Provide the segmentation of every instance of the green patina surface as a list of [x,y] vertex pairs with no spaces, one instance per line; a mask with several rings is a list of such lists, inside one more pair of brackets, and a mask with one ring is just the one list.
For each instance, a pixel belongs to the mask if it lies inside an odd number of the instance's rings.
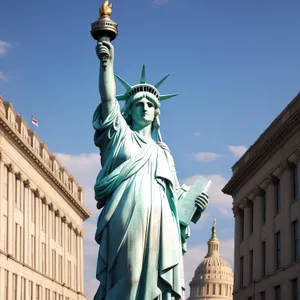
[[[184,279],[183,256],[186,251],[186,240],[189,236],[189,227],[181,224],[178,216],[177,203],[183,199],[187,190],[185,186],[180,186],[178,182],[173,158],[169,149],[162,139],[159,132],[160,124],[159,120],[160,102],[176,95],[160,95],[158,89],[168,75],[154,85],[147,84],[144,65],[139,84],[131,86],[124,80],[117,76],[127,92],[116,97],[115,79],[113,67],[114,53],[113,46],[108,42],[103,42],[98,43],[96,51],[101,61],[101,53],[106,53],[105,62],[100,64],[100,71],[99,82],[101,101],[93,116],[93,126],[95,130],[94,143],[100,149],[102,168],[97,178],[95,186],[95,196],[98,208],[102,209],[99,216],[95,238],[99,246],[97,269],[97,279],[101,282],[94,300],[100,300],[104,299],[111,300],[119,299],[136,300],[178,300],[182,298],[184,291]],[[208,197],[199,190],[199,197],[195,198],[198,220],[208,203]],[[122,111],[117,100],[125,100],[125,105]]]

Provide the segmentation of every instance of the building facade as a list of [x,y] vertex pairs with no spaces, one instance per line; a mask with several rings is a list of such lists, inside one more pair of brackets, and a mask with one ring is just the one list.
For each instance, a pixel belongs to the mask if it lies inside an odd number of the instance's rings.
[[76,181],[49,151],[46,145],[41,142],[35,132],[29,129],[23,118],[17,114],[11,103],[5,102],[0,96],[0,300],[85,300],[83,286],[83,221],[90,216],[83,203],[83,191]]
[[283,299],[300,300],[299,286],[300,270],[300,237],[299,233],[300,215],[300,178],[299,174],[300,160],[300,92],[263,133],[232,168],[233,174],[230,180],[222,190],[233,197],[233,210],[235,218],[234,288],[234,300],[276,300]]
[[195,271],[194,277],[190,283],[190,297],[186,300],[232,300],[233,286],[233,273],[231,268],[228,262],[221,257],[219,250],[220,243],[216,235],[216,222],[214,222],[212,229],[211,237],[208,242],[208,252],[203,261],[199,265]]

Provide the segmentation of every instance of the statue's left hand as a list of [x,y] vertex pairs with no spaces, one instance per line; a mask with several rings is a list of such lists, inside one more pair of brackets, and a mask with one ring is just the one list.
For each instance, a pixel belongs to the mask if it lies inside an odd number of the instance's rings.
[[204,193],[202,193],[196,198],[195,203],[198,209],[202,212],[205,210],[208,205],[209,199],[208,195]]

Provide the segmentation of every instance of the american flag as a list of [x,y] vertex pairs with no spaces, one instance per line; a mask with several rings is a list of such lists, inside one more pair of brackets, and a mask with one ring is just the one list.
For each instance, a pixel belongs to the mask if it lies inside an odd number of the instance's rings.
[[39,127],[38,122],[33,116],[31,119],[32,124],[36,125],[35,126]]

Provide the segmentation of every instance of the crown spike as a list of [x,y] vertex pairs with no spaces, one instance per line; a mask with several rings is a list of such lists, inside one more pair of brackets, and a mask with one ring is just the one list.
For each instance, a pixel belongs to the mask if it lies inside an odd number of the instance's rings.
[[157,83],[154,85],[157,89],[158,89],[163,82],[168,78],[170,74],[167,75]]
[[140,83],[142,84],[146,83],[145,72],[145,64],[143,64],[141,75],[140,79]]
[[166,100],[174,97],[180,95],[178,94],[167,94],[165,95],[160,95],[160,98],[159,96],[160,101]]
[[116,98],[118,101],[126,100],[125,97],[125,95],[123,94],[119,95],[117,95]]
[[127,91],[129,91],[131,88],[131,86],[123,79],[119,76],[115,74],[116,77],[119,81],[124,87],[126,90]]

